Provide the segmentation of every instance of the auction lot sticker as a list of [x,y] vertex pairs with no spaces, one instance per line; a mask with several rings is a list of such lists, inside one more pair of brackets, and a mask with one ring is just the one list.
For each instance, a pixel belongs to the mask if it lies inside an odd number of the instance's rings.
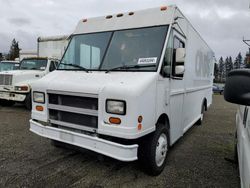
[[139,58],[138,63],[139,64],[156,64],[157,60],[157,57],[151,57],[149,58]]

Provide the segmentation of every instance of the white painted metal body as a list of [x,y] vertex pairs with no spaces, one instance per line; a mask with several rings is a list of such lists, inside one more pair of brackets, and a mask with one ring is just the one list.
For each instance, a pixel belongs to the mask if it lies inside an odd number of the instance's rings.
[[237,138],[237,150],[239,166],[241,185],[242,188],[250,187],[250,111],[249,107],[241,106],[239,106],[236,117]]
[[59,36],[43,37],[39,37],[38,40],[38,47],[37,52],[38,50],[38,56],[41,57],[48,57],[57,59],[61,59],[62,56],[68,44],[68,36],[66,35],[62,35],[64,36]]
[[[98,127],[95,131],[96,135],[103,135],[128,140],[141,138],[155,131],[157,122],[161,116],[168,117],[169,125],[170,145],[174,144],[201,116],[201,110],[205,100],[208,107],[212,104],[212,93],[214,56],[211,50],[176,6],[169,6],[166,11],[162,11],[158,8],[134,12],[133,16],[129,16],[128,13],[124,13],[122,17],[118,17],[114,14],[112,19],[107,19],[103,17],[88,19],[87,22],[80,21],[74,33],[75,35],[87,33],[92,33],[137,28],[150,27],[162,25],[169,25],[169,31],[166,37],[160,63],[156,72],[112,72],[106,73],[102,71],[94,71],[89,73],[82,71],[55,71],[41,79],[33,85],[33,91],[45,92],[45,104],[41,104],[33,102],[32,117],[30,130],[44,137],[75,145],[101,153],[117,159],[127,161],[137,159],[137,151],[133,150],[133,156],[125,160],[126,156],[122,157],[122,153],[119,156],[112,154],[111,147],[103,148],[104,151],[97,150],[94,146],[98,144],[96,140],[90,139],[91,144],[88,144],[78,139],[74,136],[74,130],[70,130],[67,135],[71,139],[64,139],[65,133],[61,133],[60,127],[52,130],[58,134],[56,137],[51,134],[49,126],[48,91],[70,94],[78,96],[84,95],[95,95],[98,99]],[[163,61],[168,42],[170,39],[171,35],[182,39],[185,43],[186,48],[185,67],[184,77],[180,79],[172,77],[163,77],[161,73]],[[110,114],[106,113],[105,107],[106,99],[116,99],[126,101],[127,108],[125,116]],[[110,116],[121,118],[121,125],[116,125],[109,123]],[[143,116],[142,129],[138,130],[138,116]],[[45,110],[41,112],[36,110],[37,105],[43,106]],[[120,147],[123,153],[130,152],[126,147]],[[86,139],[85,134],[82,132],[76,136]],[[177,20],[174,19],[178,17],[182,17]]]

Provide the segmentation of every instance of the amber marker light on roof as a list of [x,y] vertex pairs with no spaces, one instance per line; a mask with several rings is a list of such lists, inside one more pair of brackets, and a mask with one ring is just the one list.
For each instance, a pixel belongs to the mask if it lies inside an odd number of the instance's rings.
[[87,22],[87,19],[83,19],[82,22]]
[[134,12],[129,12],[128,16],[129,15],[130,16],[134,15]]
[[163,11],[167,10],[167,6],[162,6],[161,9],[161,11]]
[[105,17],[107,18],[105,19],[110,19],[114,16],[111,15],[109,15]]
[[124,15],[121,13],[116,15],[118,16],[116,17],[122,17]]

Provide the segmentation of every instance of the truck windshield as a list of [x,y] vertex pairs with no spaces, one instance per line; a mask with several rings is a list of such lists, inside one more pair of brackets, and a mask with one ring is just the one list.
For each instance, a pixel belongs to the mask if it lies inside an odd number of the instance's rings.
[[15,70],[19,69],[19,64],[17,63],[5,62],[1,62],[0,65],[0,72],[3,71]]
[[47,65],[47,59],[26,59],[22,60],[22,61],[20,65],[20,69],[23,70],[45,70]]
[[77,35],[73,36],[58,68],[58,70],[89,70],[112,71],[156,71],[159,63],[168,28],[168,26],[158,26],[154,27],[133,29],[119,31],[88,34]]

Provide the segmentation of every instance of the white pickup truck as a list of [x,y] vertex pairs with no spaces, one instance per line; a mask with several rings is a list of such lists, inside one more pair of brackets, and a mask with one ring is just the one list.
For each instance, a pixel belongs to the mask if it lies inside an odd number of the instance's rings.
[[153,175],[158,175],[164,168],[166,161],[168,149],[191,127],[197,122],[201,124],[204,112],[212,104],[212,96],[214,53],[176,6],[165,6],[144,10],[103,16],[96,18],[84,19],[80,20],[73,34],[63,57],[56,71],[49,74],[35,83],[32,90],[33,97],[32,118],[30,122],[30,130],[39,135],[53,140],[54,143],[61,142],[74,145],[94,151],[122,161],[132,161],[140,159],[147,172]]
[[60,60],[48,58],[25,58],[21,61],[19,70],[14,70],[1,72],[0,75],[0,105],[6,106],[10,106],[14,104],[15,102],[19,102],[24,103],[27,109],[31,109],[31,96],[32,84],[37,80],[56,69],[57,66]]
[[250,70],[244,69],[246,70],[235,70],[229,73],[226,81],[224,93],[224,97],[226,101],[239,105],[238,106],[236,117],[236,145],[235,150],[239,165],[240,178],[241,182],[241,188],[250,188]]

